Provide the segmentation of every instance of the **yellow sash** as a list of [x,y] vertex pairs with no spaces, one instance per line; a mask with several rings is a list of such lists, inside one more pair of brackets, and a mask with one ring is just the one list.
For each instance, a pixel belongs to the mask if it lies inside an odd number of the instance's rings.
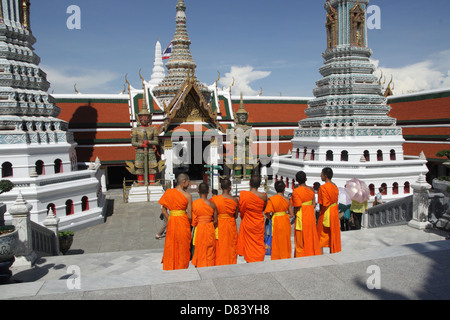
[[[193,239],[192,241],[194,246],[195,246],[196,240],[196,235],[197,227],[195,227],[194,230],[193,235]],[[215,235],[217,241],[219,239],[218,228],[215,228]]]
[[334,207],[338,204],[334,203],[329,206],[328,207],[324,214],[323,225],[324,227],[328,227],[329,229],[330,225],[330,208],[333,207]]
[[186,211],[182,210],[171,210],[170,212],[170,216],[178,217],[182,216],[186,214]]
[[287,215],[286,214],[286,212],[275,212],[274,214],[273,212],[272,219],[272,237],[273,235],[274,219],[276,217]]
[[195,246],[196,239],[196,235],[197,227],[194,227],[192,241],[193,245]]
[[[300,208],[296,215],[296,230],[302,231],[302,207],[300,207]],[[302,203],[302,206],[311,205],[313,204],[312,200],[307,202]]]
[[[198,222],[199,224],[203,224],[212,223],[212,222],[208,216],[200,216]],[[192,242],[195,247],[196,239],[197,225],[196,227],[195,225],[193,232],[193,238]],[[215,228],[215,234],[217,240],[218,238],[218,228]]]

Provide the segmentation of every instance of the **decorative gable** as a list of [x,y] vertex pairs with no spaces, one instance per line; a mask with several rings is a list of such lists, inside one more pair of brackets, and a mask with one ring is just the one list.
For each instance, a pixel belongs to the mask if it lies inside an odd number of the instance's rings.
[[160,133],[166,132],[171,124],[177,126],[182,123],[197,122],[205,122],[217,129],[223,132],[223,129],[217,120],[217,110],[213,112],[212,107],[205,99],[203,95],[193,80],[188,78],[185,83],[170,104],[164,108],[166,118],[159,130]]

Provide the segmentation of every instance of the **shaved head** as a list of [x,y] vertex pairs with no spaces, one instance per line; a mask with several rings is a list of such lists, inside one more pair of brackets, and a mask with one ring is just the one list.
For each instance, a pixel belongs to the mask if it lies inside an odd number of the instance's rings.
[[222,190],[226,190],[230,189],[232,185],[230,179],[228,178],[223,178],[221,182],[221,186]]
[[251,175],[250,182],[250,186],[254,188],[259,188],[261,184],[261,177],[258,175],[253,175],[252,177]]
[[188,175],[184,173],[180,173],[177,178],[177,184],[180,185],[185,181],[189,181],[190,179]]
[[208,195],[209,193],[209,185],[205,183],[201,183],[198,188],[199,195],[200,194],[204,194]]

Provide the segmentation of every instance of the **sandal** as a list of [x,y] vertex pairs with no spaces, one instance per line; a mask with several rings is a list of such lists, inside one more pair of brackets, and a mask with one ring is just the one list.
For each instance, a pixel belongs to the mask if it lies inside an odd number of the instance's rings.
[[156,235],[155,238],[159,240],[162,240],[163,237],[158,235]]

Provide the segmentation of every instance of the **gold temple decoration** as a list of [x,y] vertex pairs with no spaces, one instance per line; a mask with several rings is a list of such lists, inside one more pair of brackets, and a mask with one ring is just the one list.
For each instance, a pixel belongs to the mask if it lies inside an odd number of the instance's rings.
[[329,49],[333,48],[337,46],[337,30],[338,14],[335,8],[330,5],[329,4],[329,9],[327,13],[326,21],[327,39],[327,49]]
[[235,84],[235,80],[233,76],[232,81],[232,83],[230,87],[229,86],[229,91],[231,95],[231,93],[232,88]]
[[350,43],[352,46],[363,47],[365,46],[365,12],[362,8],[359,2],[350,10]]
[[[393,94],[394,86],[393,79],[393,75],[391,75],[391,79],[385,91],[384,96],[387,97],[392,96]],[[392,89],[391,87],[392,84]]]
[[217,87],[217,85],[221,77],[221,75],[219,71],[217,71],[218,73],[218,77],[215,83]]
[[210,124],[221,132],[225,132],[223,128],[219,123],[217,119],[217,110],[213,112],[212,109],[212,103],[208,103],[194,81],[191,80],[194,78],[188,75],[185,82],[182,87],[178,92],[174,99],[167,105],[164,104],[164,110],[166,114],[166,119],[159,129],[159,134],[166,132],[171,124],[179,125],[180,123],[199,122],[205,122]]
[[21,22],[22,24],[25,28],[26,29],[30,30],[30,0],[22,0],[21,13],[20,11],[21,17]]

